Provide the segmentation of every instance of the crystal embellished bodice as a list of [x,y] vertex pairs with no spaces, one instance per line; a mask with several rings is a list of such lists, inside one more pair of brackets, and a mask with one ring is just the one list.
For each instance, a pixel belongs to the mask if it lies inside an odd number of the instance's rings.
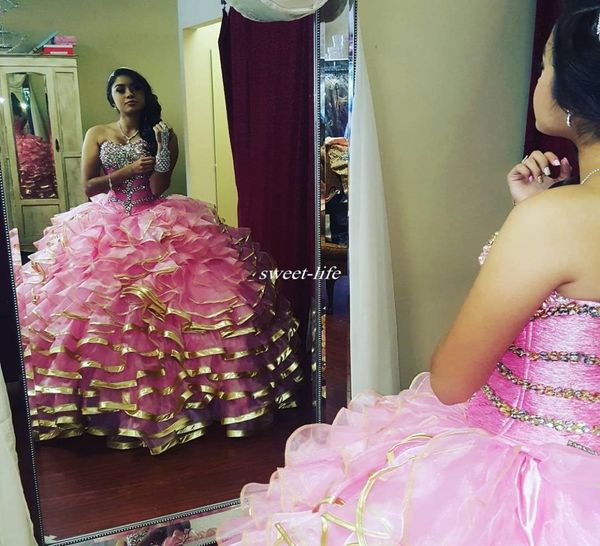
[[[557,442],[568,445],[596,455],[600,453],[600,303],[566,298],[553,291],[508,348],[485,385],[470,400],[467,407],[469,423],[523,443]],[[493,240],[487,244],[480,259],[482,264]]]
[[[140,206],[149,204],[159,199],[151,191],[148,176],[142,175],[124,180],[118,184],[113,184],[113,188],[109,192],[109,201],[122,206],[127,214],[131,214]],[[143,157],[150,154],[147,142],[141,138],[131,143],[123,144],[108,140],[103,142],[100,147],[100,161],[107,175],[130,164]]]

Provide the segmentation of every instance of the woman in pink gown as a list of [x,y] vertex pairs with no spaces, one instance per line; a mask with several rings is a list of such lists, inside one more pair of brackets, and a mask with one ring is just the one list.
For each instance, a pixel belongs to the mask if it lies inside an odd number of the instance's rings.
[[54,217],[20,274],[18,293],[33,430],[39,440],[90,434],[106,436],[110,447],[125,449],[144,445],[154,454],[202,435],[213,421],[221,422],[229,436],[242,437],[270,424],[274,409],[295,406],[294,394],[303,376],[295,348],[298,323],[268,273],[274,266],[269,256],[250,240],[249,229],[225,226],[211,204],[178,195],[161,196],[169,186],[178,151],[176,135],[161,119],[161,108],[147,81],[134,70],[122,68],[112,72],[107,85],[107,100],[120,113],[118,122],[90,128],[85,137],[82,155],[82,175],[90,201]]
[[582,184],[569,184],[570,163],[550,152],[534,151],[510,171],[507,181],[516,204],[495,240],[484,247],[480,272],[449,332],[433,354],[430,373],[419,374],[408,389],[390,397],[366,391],[341,410],[332,425],[316,424],[300,427],[288,440],[285,466],[274,473],[268,485],[248,484],[241,493],[243,517],[226,523],[219,531],[220,545],[385,546],[519,546],[599,545],[600,541],[600,457],[600,216],[600,8],[562,15],[546,47],[543,71],[535,90],[534,104],[537,127],[542,133],[568,138],[578,146]]

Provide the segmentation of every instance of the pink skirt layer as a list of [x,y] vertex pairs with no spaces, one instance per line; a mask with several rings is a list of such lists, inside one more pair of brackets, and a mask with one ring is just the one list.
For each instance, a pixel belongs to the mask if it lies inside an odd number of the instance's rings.
[[111,202],[105,194],[56,217],[19,275],[18,298],[34,430],[39,439],[74,436],[85,432],[108,437],[111,447],[126,448],[146,445],[154,454],[201,435],[214,420],[225,426],[229,436],[242,436],[269,424],[274,409],[293,405],[293,396],[303,375],[295,350],[297,323],[274,283],[260,275],[274,267],[269,256],[250,240],[248,229],[235,229],[222,224],[211,205],[179,195],[136,208],[132,215],[125,214],[122,206]]
[[242,506],[246,515],[223,526],[219,531],[219,545],[376,546],[502,546],[534,545],[539,546],[598,545],[600,533],[600,511],[594,508],[600,498],[600,459],[576,449],[554,443],[527,446],[469,425],[466,419],[466,404],[443,406],[430,389],[428,374],[424,373],[416,377],[410,388],[395,396],[382,396],[368,392],[360,395],[338,414],[333,425],[315,424],[298,428],[287,441],[285,466],[274,473],[268,485],[250,484],[242,490]]

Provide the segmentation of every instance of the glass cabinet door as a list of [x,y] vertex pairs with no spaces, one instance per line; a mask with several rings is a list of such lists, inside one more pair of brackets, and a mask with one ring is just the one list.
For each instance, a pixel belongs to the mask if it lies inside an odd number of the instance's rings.
[[53,72],[49,69],[37,67],[29,70],[18,68],[3,68],[0,73],[0,88],[3,134],[0,149],[5,190],[12,218],[11,224],[17,228],[22,251],[33,251],[33,242],[41,237],[43,230],[50,222],[52,216],[67,209],[67,199],[64,188],[60,157],[60,141],[57,131],[57,121],[53,98]]

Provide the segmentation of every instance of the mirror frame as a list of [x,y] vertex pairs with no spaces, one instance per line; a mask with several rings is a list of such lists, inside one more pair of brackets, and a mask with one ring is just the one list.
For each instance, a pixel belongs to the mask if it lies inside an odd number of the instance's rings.
[[[13,416],[21,478],[33,525],[35,539],[40,546],[68,546],[96,539],[107,538],[114,534],[133,531],[152,525],[157,525],[234,508],[240,505],[240,498],[232,499],[184,511],[139,521],[125,525],[49,542],[44,535],[41,503],[32,430],[28,418],[18,422]],[[15,326],[11,340],[18,356],[18,362],[20,379],[18,392],[12,392],[11,405],[24,416],[29,416],[29,402],[26,391],[26,381],[14,278],[7,210],[6,190],[0,169],[0,212],[2,216],[1,228],[4,232],[0,242],[0,255],[5,252],[10,280],[11,301],[9,318]],[[312,17],[314,21],[313,44],[314,104],[314,194],[315,228],[313,233],[315,249],[315,271],[320,271],[321,263],[321,232],[320,149],[321,141],[320,118],[321,105],[320,88],[320,60],[321,52],[320,13],[316,12]],[[321,280],[314,278],[313,286],[314,317],[311,354],[313,419],[317,423],[322,423],[324,419],[323,405],[325,399],[323,395],[324,380],[322,366],[323,349],[322,344],[322,302],[323,298]],[[353,18],[354,34],[351,38],[354,55],[350,65],[351,85],[354,84],[358,38],[358,0],[348,0]],[[205,546],[217,543],[213,540],[208,539]]]

